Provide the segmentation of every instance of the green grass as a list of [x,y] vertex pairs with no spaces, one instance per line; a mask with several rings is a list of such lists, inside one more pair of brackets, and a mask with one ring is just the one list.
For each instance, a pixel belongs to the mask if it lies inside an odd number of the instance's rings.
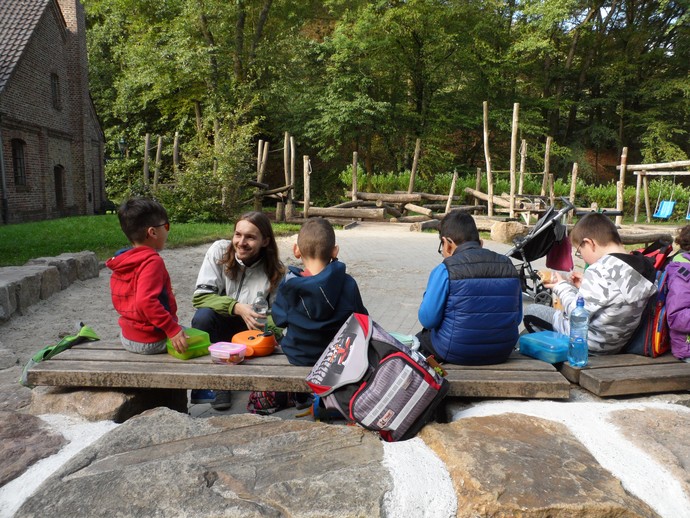
[[[44,221],[0,226],[0,266],[22,265],[31,258],[56,256],[63,253],[89,250],[95,252],[100,260],[104,260],[112,256],[115,251],[129,245],[121,230],[115,213],[106,215],[73,217]],[[217,239],[231,237],[233,229],[232,224],[209,223],[176,223],[172,222],[166,247],[171,248],[209,243]],[[273,225],[276,235],[292,234],[299,230],[299,225],[278,223]]]

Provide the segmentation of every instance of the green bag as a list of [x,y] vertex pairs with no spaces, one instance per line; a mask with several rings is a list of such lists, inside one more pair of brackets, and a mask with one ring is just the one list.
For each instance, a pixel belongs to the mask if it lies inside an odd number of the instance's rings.
[[77,334],[72,336],[65,336],[56,344],[45,347],[36,353],[29,361],[25,367],[19,380],[20,384],[27,387],[32,388],[32,386],[28,384],[27,377],[28,370],[39,362],[49,359],[63,351],[77,344],[87,342],[101,340],[91,327],[87,326],[80,322],[80,328]]

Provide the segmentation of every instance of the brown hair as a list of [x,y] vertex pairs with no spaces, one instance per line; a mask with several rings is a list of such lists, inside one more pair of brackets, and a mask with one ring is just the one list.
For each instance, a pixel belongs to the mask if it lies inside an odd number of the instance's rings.
[[332,225],[326,220],[322,218],[313,218],[306,221],[302,226],[298,235],[297,242],[302,257],[318,259],[322,261],[329,262],[331,258],[336,242],[335,234]]
[[[278,286],[285,272],[285,268],[279,257],[278,249],[271,223],[267,216],[260,212],[253,211],[242,214],[235,224],[235,229],[238,222],[245,220],[257,227],[262,237],[269,239],[267,246],[261,248],[259,253],[264,262],[264,270],[270,282],[272,292]],[[220,264],[225,266],[225,271],[229,278],[234,279],[237,277],[240,270],[240,266],[235,257],[234,245],[230,244],[227,249]]]
[[578,247],[585,238],[593,240],[598,244],[604,246],[611,244],[622,244],[620,236],[613,222],[610,218],[602,214],[593,212],[586,215],[576,223],[570,234],[570,238],[573,246]]
[[690,251],[690,224],[689,224],[679,230],[676,238],[675,239],[676,244],[678,244],[681,249],[685,251]]

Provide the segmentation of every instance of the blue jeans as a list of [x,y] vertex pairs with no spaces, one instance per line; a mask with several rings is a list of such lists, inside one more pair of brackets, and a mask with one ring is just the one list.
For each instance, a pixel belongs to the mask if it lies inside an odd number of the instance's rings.
[[207,332],[211,343],[221,342],[223,341],[230,342],[235,334],[247,330],[247,326],[241,317],[237,316],[222,315],[209,308],[200,308],[196,310],[191,323],[191,327]]

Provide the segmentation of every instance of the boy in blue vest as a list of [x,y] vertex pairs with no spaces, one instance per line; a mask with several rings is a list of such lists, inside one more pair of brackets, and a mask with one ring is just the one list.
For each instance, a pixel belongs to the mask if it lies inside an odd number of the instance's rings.
[[516,268],[508,257],[483,248],[476,225],[471,215],[460,211],[452,211],[442,219],[439,230],[440,243],[438,251],[444,258],[442,263],[432,270],[417,316],[424,328],[418,335],[422,352],[434,355],[437,360],[462,365],[478,365],[497,364],[506,361],[516,345],[519,335],[518,329],[522,318],[522,296],[519,276]]

